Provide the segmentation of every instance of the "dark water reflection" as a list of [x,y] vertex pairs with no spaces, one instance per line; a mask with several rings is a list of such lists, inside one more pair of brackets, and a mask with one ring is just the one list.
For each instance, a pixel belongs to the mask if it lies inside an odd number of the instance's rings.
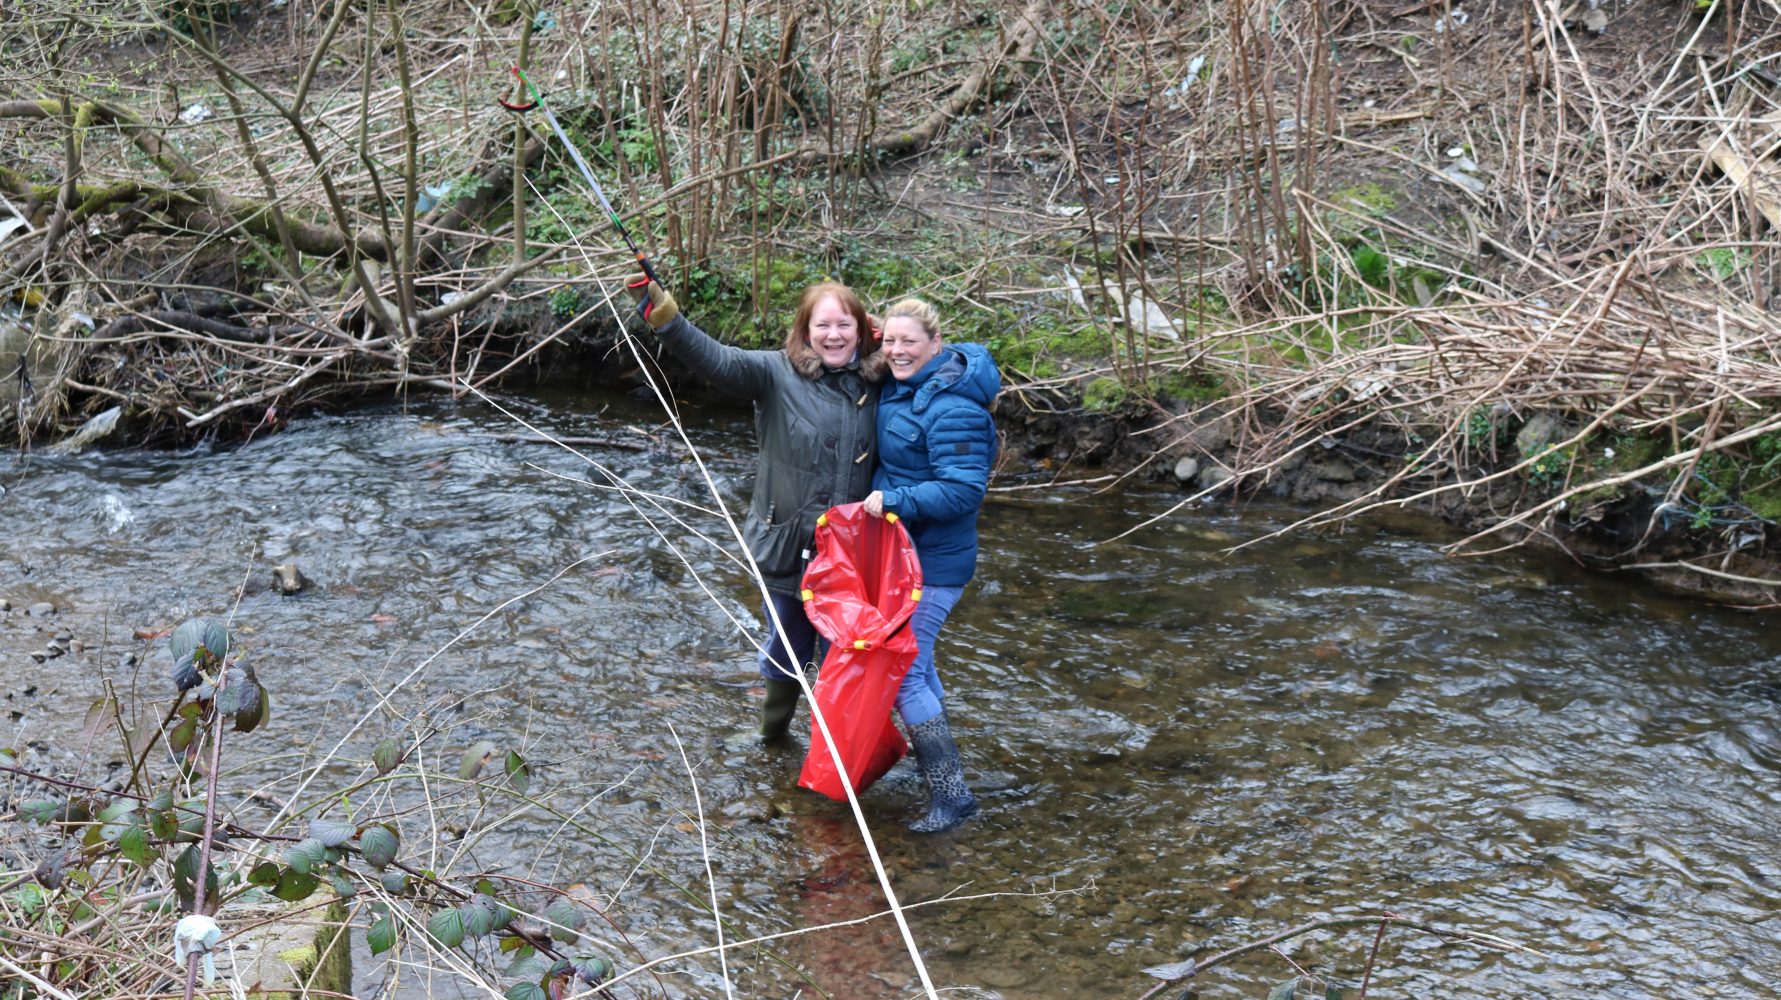
[[[941,656],[956,727],[987,811],[958,835],[922,840],[901,832],[919,788],[899,771],[866,796],[866,808],[902,898],[1093,887],[1093,894],[951,903],[911,915],[937,981],[1010,997],[1136,996],[1150,985],[1140,970],[1324,916],[1386,910],[1523,941],[1545,956],[1508,955],[1401,931],[1388,936],[1376,996],[1779,995],[1781,648],[1767,620],[1666,599],[1535,556],[1450,560],[1421,522],[1384,523],[1219,554],[1291,516],[1265,507],[1185,513],[1122,544],[1089,546],[1173,502],[1166,494],[1000,493],[984,515],[984,568],[951,625]],[[273,719],[233,778],[244,788],[327,752],[387,693],[390,707],[346,739],[333,772],[350,775],[382,735],[437,725],[420,758],[448,774],[474,740],[527,747],[549,806],[526,809],[481,841],[443,837],[428,865],[553,879],[606,906],[612,925],[594,931],[626,958],[614,926],[649,956],[712,943],[688,778],[668,725],[685,741],[714,830],[711,855],[734,938],[865,916],[880,907],[863,849],[845,810],[792,788],[799,756],[723,745],[755,712],[749,653],[728,616],[753,625],[755,600],[732,564],[651,507],[668,541],[575,455],[488,437],[519,429],[491,410],[432,405],[313,421],[231,452],[4,460],[0,593],[58,597],[97,650],[56,680],[64,694],[96,692],[101,673],[126,684],[130,630],[226,610],[239,580],[253,581],[235,617],[276,699]],[[907,996],[915,984],[892,925],[882,922],[739,952],[730,961],[739,996],[786,996],[813,983],[836,997]],[[516,404],[555,433],[629,437],[660,422],[624,401],[558,398]],[[586,448],[636,489],[705,504],[702,479],[677,446],[642,453]],[[693,433],[729,501],[746,492],[747,422],[721,413]],[[1287,948],[1295,961],[1355,986],[1371,934],[1306,938]],[[1258,997],[1292,971],[1267,952],[1202,978],[1204,997]],[[674,995],[722,995],[716,960],[699,960],[655,980]],[[263,590],[264,567],[294,558],[319,587],[293,600]],[[27,710],[8,740],[56,729],[57,704]],[[396,684],[461,631],[511,600],[402,687]],[[716,518],[674,507],[702,532],[725,537]],[[265,788],[276,799],[314,800],[288,779]],[[428,817],[402,817],[411,843],[424,843]],[[373,809],[414,802],[401,788]],[[158,652],[141,686],[161,684]]]

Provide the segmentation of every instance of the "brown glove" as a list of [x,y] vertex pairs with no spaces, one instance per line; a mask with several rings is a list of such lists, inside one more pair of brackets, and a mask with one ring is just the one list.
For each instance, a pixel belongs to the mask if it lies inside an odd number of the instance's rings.
[[671,323],[679,314],[678,306],[671,294],[645,275],[639,275],[632,281],[627,283],[626,287],[638,302],[638,311],[647,324],[656,330],[661,330]]

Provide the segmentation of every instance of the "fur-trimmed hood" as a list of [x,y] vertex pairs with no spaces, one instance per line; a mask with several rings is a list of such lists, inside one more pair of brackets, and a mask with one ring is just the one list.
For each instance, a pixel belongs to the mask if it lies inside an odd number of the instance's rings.
[[[793,368],[804,378],[814,380],[822,374],[826,367],[817,353],[808,343],[798,343],[785,346],[785,353]],[[862,359],[857,359],[847,367],[856,367],[862,378],[874,385],[881,383],[888,372],[889,361],[883,350],[873,352]]]

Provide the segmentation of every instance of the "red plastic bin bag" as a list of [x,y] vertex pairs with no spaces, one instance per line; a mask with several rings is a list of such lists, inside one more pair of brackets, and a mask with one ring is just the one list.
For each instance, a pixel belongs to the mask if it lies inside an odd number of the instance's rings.
[[[863,791],[887,772],[907,751],[907,744],[890,717],[899,687],[917,653],[917,641],[909,622],[921,597],[921,569],[909,534],[893,514],[881,519],[867,514],[859,502],[833,507],[818,520],[815,536],[816,554],[805,570],[802,595],[809,621],[831,643],[813,693],[856,792]],[[846,800],[846,793],[821,731],[812,717],[810,746],[797,784],[837,800]]]

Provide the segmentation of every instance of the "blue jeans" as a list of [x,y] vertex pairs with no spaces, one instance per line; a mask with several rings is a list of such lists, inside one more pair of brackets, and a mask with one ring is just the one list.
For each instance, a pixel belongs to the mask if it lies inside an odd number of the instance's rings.
[[[762,677],[769,680],[793,680],[796,675],[793,664],[809,668],[820,664],[825,655],[828,643],[820,635],[806,617],[803,603],[797,595],[768,591],[771,608],[763,606],[762,614],[767,623],[768,633],[763,651],[757,652],[757,663]],[[780,637],[780,630],[773,627],[773,610],[777,613],[786,638],[790,640],[790,655]]]
[[944,693],[935,664],[935,642],[946,620],[962,596],[965,587],[925,586],[910,625],[918,642],[918,654],[901,684],[896,701],[896,707],[906,726],[920,725],[942,714]]

